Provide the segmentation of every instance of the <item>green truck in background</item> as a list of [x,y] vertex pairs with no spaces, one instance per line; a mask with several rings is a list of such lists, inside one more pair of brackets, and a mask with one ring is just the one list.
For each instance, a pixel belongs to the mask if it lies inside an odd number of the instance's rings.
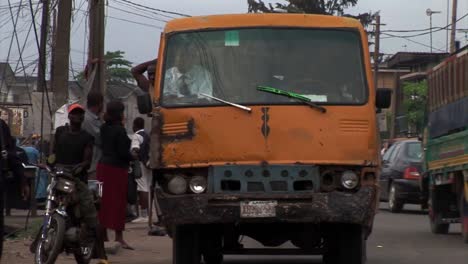
[[440,64],[433,68],[428,75],[429,92],[428,99],[428,123],[424,138],[425,174],[422,180],[422,190],[428,201],[431,231],[436,234],[447,234],[451,223],[461,223],[462,228],[463,241],[468,244],[468,45]]

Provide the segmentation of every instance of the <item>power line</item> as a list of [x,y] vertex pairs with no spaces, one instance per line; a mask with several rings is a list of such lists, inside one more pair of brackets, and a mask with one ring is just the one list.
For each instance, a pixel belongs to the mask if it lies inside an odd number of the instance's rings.
[[[129,20],[121,18],[114,17],[112,16],[106,15],[106,17],[116,20],[140,25],[150,27],[160,29],[164,29],[161,27],[149,24],[138,22],[131,20]],[[90,12],[79,9],[77,9],[77,11],[79,11],[85,14],[87,14]]]
[[159,9],[151,7],[144,5],[138,4],[128,0],[120,0],[120,1],[128,3],[133,5],[152,10],[169,14],[171,14],[186,17],[191,17],[191,16],[186,14],[170,11]]
[[[9,61],[12,49],[14,39],[16,32],[16,27],[19,17],[16,17],[16,21],[13,16],[12,14],[11,16],[11,21],[13,24],[13,26],[14,34],[12,34],[8,50],[7,55],[6,64],[9,65]],[[5,76],[7,67],[5,66],[4,68],[1,76],[6,79]],[[7,95],[9,92],[9,88],[7,83],[5,82],[6,87],[7,85]],[[11,6],[10,0],[8,0],[9,7],[10,6]],[[12,9],[10,8],[10,12],[12,12]],[[22,4],[22,1],[21,2]]]
[[[31,17],[34,31],[34,34],[38,51],[40,54],[40,45],[39,40],[35,19],[34,13],[32,0],[29,0],[29,4],[30,12]],[[52,109],[50,104],[49,95],[48,91],[47,82],[44,82],[44,86],[47,98],[48,108],[50,117],[52,118]],[[45,65],[40,65],[40,67],[44,67],[45,69]],[[39,6],[36,7],[39,8]],[[45,4],[47,3],[42,3]]]
[[121,9],[113,6],[108,5],[109,8],[113,9],[130,14],[137,15],[135,16],[143,17],[149,19],[155,20],[160,22],[164,22],[165,23],[169,21],[165,20],[152,17],[147,16],[142,14],[140,14],[126,10]]
[[[382,35],[386,35],[391,37],[389,38],[400,38],[416,44],[418,44],[425,47],[431,48],[430,45],[427,45],[423,43],[416,41],[413,40],[407,37],[403,36],[399,36],[393,35],[386,33],[382,33]],[[445,50],[434,48],[436,50],[443,52],[445,52]],[[389,39],[387,38],[381,38],[384,39]]]
[[[435,33],[441,31],[446,30],[453,24],[450,24],[446,26],[438,29],[436,30],[431,31],[417,34],[411,35],[400,35],[400,36],[389,34],[385,34],[392,37],[396,37],[398,38],[402,37],[406,38],[410,38],[427,35],[433,33]],[[459,18],[456,22],[458,22],[462,20],[467,17],[468,17],[468,13],[466,13],[466,14]],[[389,31],[384,31],[381,33],[387,32]],[[429,30],[431,30],[430,27]]]
[[[27,39],[25,39],[23,47],[23,49],[21,49],[21,46],[19,40],[18,35],[16,31],[16,25],[14,25],[14,35],[16,40],[17,46],[19,53],[20,61],[23,68],[24,69],[25,67],[22,55],[24,50],[24,48],[27,42]],[[30,86],[28,82],[26,73],[24,70],[24,75],[25,79],[26,87],[28,91],[29,103],[32,103],[32,98],[31,93]],[[14,10],[10,9],[10,13],[12,21],[14,18],[13,11]],[[22,9],[18,9],[17,15],[17,19],[19,17],[19,13],[21,10]],[[15,73],[18,66],[18,63],[15,69]],[[21,0],[20,4],[22,4],[23,0]],[[9,5],[10,4],[10,0],[8,0]],[[8,94],[9,92],[9,88],[7,93]],[[28,31],[28,35],[29,37],[29,33]],[[31,30],[31,26],[30,29],[28,30]]]
[[138,12],[144,12],[148,14],[161,16],[162,17],[172,19],[177,18],[177,17],[170,15],[168,15],[153,11],[146,8],[138,7],[140,6],[135,6],[131,4],[125,2],[121,2],[121,0],[113,0],[115,3],[121,5],[125,7],[130,8]]

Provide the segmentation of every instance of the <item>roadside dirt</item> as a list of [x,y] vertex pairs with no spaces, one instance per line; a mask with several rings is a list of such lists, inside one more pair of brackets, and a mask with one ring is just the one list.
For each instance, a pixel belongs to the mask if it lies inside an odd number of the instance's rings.
[[[166,264],[170,264],[172,258],[171,253],[172,251],[171,240],[168,236],[164,237],[148,236],[146,224],[127,224],[127,229],[124,234],[126,240],[135,250],[130,250],[120,249],[116,255],[108,255],[110,263],[149,264],[149,263]],[[5,246],[1,263],[4,264],[30,264],[34,263],[33,256],[28,250],[32,240],[22,240],[9,240],[5,241]],[[71,264],[76,263],[72,255],[68,256],[62,254],[56,262],[58,264]],[[109,234],[111,239],[114,237],[111,231]],[[93,260],[93,264],[97,262]]]

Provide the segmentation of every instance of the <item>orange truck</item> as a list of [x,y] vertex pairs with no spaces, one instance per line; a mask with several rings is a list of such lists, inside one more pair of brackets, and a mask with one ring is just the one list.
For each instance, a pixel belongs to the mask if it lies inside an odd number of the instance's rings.
[[[196,17],[173,20],[167,24],[161,36],[152,109],[143,103],[139,105],[141,113],[152,113],[151,162],[157,184],[155,192],[161,211],[161,217],[173,240],[173,264],[199,264],[202,258],[208,264],[220,264],[225,254],[322,254],[326,263],[354,264],[366,263],[366,240],[371,232],[379,194],[377,185],[380,165],[378,132],[375,110],[389,106],[390,90],[374,88],[366,33],[359,21],[348,18],[300,14],[246,14]],[[246,235],[262,244],[265,248],[250,248],[240,240]],[[277,248],[290,240],[294,248]]]

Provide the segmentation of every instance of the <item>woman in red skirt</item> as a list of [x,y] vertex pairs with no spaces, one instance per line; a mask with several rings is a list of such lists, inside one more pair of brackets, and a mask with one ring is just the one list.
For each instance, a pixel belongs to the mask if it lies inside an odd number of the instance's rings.
[[133,249],[125,241],[123,237],[123,232],[125,228],[125,218],[126,214],[128,174],[129,163],[132,158],[130,152],[130,146],[131,142],[123,125],[124,114],[125,106],[120,102],[109,102],[106,107],[105,122],[102,126],[100,132],[103,155],[96,168],[97,179],[103,183],[103,193],[101,206],[99,212],[99,221],[103,229],[111,229],[115,231],[115,241],[121,243],[122,247],[126,249]]

